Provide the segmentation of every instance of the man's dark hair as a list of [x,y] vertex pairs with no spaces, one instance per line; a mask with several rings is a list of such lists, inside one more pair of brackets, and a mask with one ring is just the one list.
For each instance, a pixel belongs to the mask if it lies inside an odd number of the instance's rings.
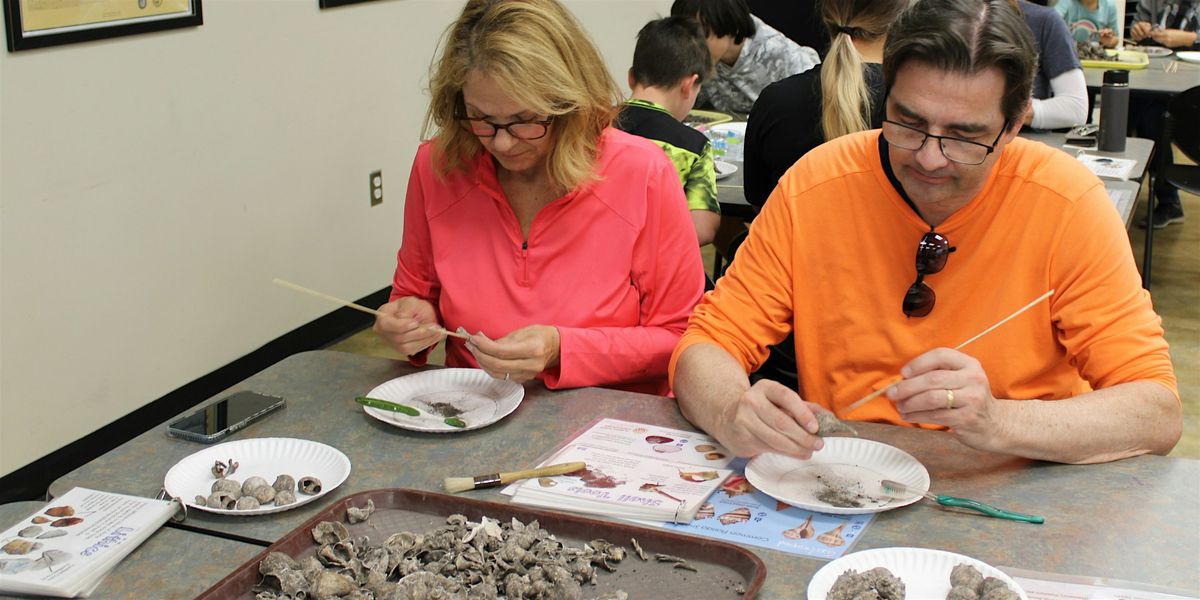
[[1011,127],[1020,127],[1031,93],[1033,77],[1037,67],[1037,49],[1030,30],[1019,11],[1006,0],[920,0],[890,27],[885,45],[883,67],[886,89],[891,90],[901,66],[910,61],[920,62],[943,71],[973,75],[992,67],[1000,69],[1005,81],[1005,90],[1001,100],[1001,110]]
[[671,15],[697,18],[704,29],[705,34],[718,37],[733,36],[735,43],[739,44],[756,33],[756,28],[746,0],[674,0],[671,9]]
[[687,76],[698,75],[701,82],[707,78],[713,65],[705,38],[697,22],[693,18],[672,16],[648,22],[638,33],[631,69],[632,77],[637,84],[651,87],[670,88]]

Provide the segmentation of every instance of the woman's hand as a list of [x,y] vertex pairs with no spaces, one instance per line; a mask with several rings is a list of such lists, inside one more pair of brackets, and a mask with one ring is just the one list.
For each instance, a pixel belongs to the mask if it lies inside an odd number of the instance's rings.
[[445,335],[429,330],[428,325],[438,325],[435,308],[429,301],[410,296],[400,298],[381,306],[373,329],[382,339],[398,352],[406,356],[411,356],[441,341]]
[[532,325],[514,331],[503,337],[493,341],[482,333],[476,333],[467,341],[466,346],[473,354],[480,367],[495,378],[515,381],[519,383],[534,379],[538,374],[547,369],[559,365],[560,340],[557,328],[543,325]]
[[947,425],[962,442],[974,448],[986,449],[988,442],[994,438],[999,426],[995,415],[996,401],[992,394],[987,376],[978,360],[961,352],[947,348],[936,348],[917,357],[901,369],[903,380],[895,384],[888,390],[887,395],[895,404],[902,418],[909,422]]

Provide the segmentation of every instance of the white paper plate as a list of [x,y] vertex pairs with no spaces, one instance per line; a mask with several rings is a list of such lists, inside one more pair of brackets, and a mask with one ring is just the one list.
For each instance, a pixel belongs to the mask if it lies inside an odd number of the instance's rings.
[[1176,56],[1180,59],[1192,63],[1200,64],[1200,51],[1176,51]]
[[738,136],[744,138],[747,124],[745,121],[734,121],[736,122],[731,122],[714,125],[709,128],[709,131],[717,133],[723,133],[732,131],[738,134]]
[[1150,57],[1165,57],[1170,55],[1174,52],[1171,49],[1159,46],[1129,46],[1124,49],[1144,53]]
[[737,172],[738,168],[735,164],[723,161],[715,160],[714,163],[714,169],[716,173],[716,179],[719,180],[727,178]]
[[885,567],[904,582],[907,599],[945,598],[950,590],[950,573],[954,566],[967,563],[979,570],[984,577],[994,577],[1003,581],[1024,600],[1028,598],[1022,588],[1005,573],[981,561],[967,556],[940,550],[901,547],[866,550],[848,554],[827,564],[815,573],[808,585],[807,596],[809,600],[824,600],[838,576],[850,569],[862,572],[877,567]]
[[[342,484],[350,474],[351,464],[345,454],[333,447],[309,440],[289,438],[255,438],[224,443],[201,450],[176,463],[167,473],[164,480],[164,487],[168,494],[179,499],[189,507],[219,514],[247,516],[282,512],[305,504],[325,495]],[[252,476],[263,477],[270,485],[280,474],[290,475],[297,481],[306,476],[314,476],[322,482],[322,490],[313,496],[296,491],[297,502],[281,506],[271,505],[252,510],[228,510],[194,505],[196,495],[209,496],[214,479],[211,470],[217,460],[226,462],[231,459],[239,463],[238,470],[229,478],[241,482]]]
[[[904,484],[915,490],[929,491],[930,479],[927,469],[912,456],[890,445],[860,438],[826,437],[823,448],[808,461],[774,454],[763,454],[752,460],[746,467],[745,476],[755,488],[780,501],[799,508],[830,514],[860,514],[878,512],[910,505],[922,497],[894,498],[882,492],[881,481],[887,479]],[[826,500],[833,490],[852,497],[860,506],[838,506]]]
[[[417,409],[422,414],[415,416],[363,406],[365,412],[372,417],[400,428],[424,432],[447,433],[466,431],[488,426],[511,414],[520,404],[524,395],[524,388],[515,382],[495,379],[480,369],[447,368],[425,371],[387,381],[370,391],[368,397],[399,403]],[[444,404],[453,406],[458,415],[444,415],[435,411],[430,404]],[[443,423],[445,416],[455,416],[465,422],[466,427],[458,428]]]

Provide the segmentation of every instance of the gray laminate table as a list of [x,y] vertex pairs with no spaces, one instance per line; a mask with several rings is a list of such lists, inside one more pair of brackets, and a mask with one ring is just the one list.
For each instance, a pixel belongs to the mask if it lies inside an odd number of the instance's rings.
[[[263,550],[261,546],[171,528],[162,527],[119,563],[105,578],[91,597],[99,599],[184,599],[193,598]],[[0,506],[0,530],[5,529],[41,509],[45,502],[16,502]],[[0,594],[0,599],[26,597]]]
[[[1129,71],[1129,86],[1131,94],[1169,97],[1200,84],[1200,65],[1179,60],[1173,55],[1168,57],[1152,58],[1148,67]],[[1103,83],[1104,68],[1083,68],[1086,84],[1092,94],[1099,93]],[[1175,65],[1173,72],[1168,72],[1164,69],[1171,64]]]
[[[971,450],[947,433],[862,423],[862,436],[899,447],[919,459],[929,470],[934,492],[975,498],[1004,507],[1046,516],[1046,525],[1037,526],[954,512],[925,502],[880,514],[860,539],[855,550],[895,546],[938,548],[966,554],[992,564],[1053,573],[1108,577],[1200,592],[1200,461],[1147,456],[1102,465],[1076,466],[1043,463]],[[404,362],[329,351],[296,354],[235,386],[287,397],[289,407],[235,434],[232,439],[272,436],[301,437],[334,445],[347,454],[354,467],[348,480],[334,493],[295,510],[252,518],[225,517],[192,511],[188,524],[217,534],[231,533],[267,543],[275,541],[339,497],[368,489],[399,486],[438,491],[445,475],[474,475],[528,466],[561,441],[601,416],[690,429],[672,399],[594,388],[553,392],[529,383],[525,399],[515,413],[491,427],[454,435],[423,434],[394,428],[366,416],[352,400],[385,380],[416,371]],[[169,466],[203,446],[168,438],[163,424],[57,480],[49,490],[54,496],[80,485],[140,495],[155,495]],[[797,598],[823,561],[747,546],[766,562],[768,573],[762,599]],[[472,497],[503,502],[507,500],[495,491],[476,491]]]

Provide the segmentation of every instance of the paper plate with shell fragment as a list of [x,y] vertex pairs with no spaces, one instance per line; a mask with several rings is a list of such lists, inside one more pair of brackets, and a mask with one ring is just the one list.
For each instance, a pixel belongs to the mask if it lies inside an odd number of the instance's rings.
[[[409,430],[433,433],[452,433],[482,428],[497,422],[515,411],[523,399],[524,389],[521,385],[511,381],[493,378],[481,369],[447,368],[423,371],[387,381],[372,389],[366,396],[404,405],[418,411],[415,415],[363,406],[363,410],[370,416],[387,424]],[[463,426],[459,427],[448,424],[447,420],[457,419]]]
[[[178,499],[189,507],[213,513],[237,516],[249,516],[286,511],[311,502],[327,494],[345,481],[351,470],[351,464],[346,455],[334,447],[314,441],[291,438],[255,438],[229,442],[205,448],[182,459],[167,472],[164,481],[164,488],[169,495]],[[282,474],[291,476],[294,502],[279,504],[273,500],[261,502],[257,508],[229,509],[199,504],[196,497],[208,497],[215,492],[212,466],[218,460],[226,462],[231,459],[239,463],[237,469],[226,478],[237,482],[237,486],[229,486],[229,490],[237,489],[235,501],[241,498],[241,485],[254,476],[272,486]],[[294,486],[304,477],[313,477],[320,481],[320,489],[311,494],[306,494]]]
[[880,481],[887,479],[899,482],[915,490],[928,491],[931,477],[925,467],[911,455],[890,445],[860,438],[824,437],[824,447],[807,461],[775,454],[763,454],[753,459],[746,467],[745,476],[754,487],[777,500],[798,508],[829,514],[859,514],[879,512],[912,504],[922,496],[898,498],[883,493]]

